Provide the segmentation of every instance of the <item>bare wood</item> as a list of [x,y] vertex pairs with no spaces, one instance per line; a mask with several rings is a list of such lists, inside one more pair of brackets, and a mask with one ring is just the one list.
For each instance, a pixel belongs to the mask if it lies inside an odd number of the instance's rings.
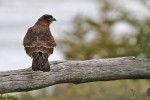
[[137,58],[133,57],[122,57],[120,58],[97,59],[93,60],[77,61],[55,61],[51,62],[51,71],[49,72],[35,71],[37,72],[32,71],[31,68],[18,70],[0,72],[0,93],[20,92],[34,90],[62,83],[71,83],[76,84],[88,82],[99,81],[109,81],[113,80],[132,79],[150,79],[150,59]]

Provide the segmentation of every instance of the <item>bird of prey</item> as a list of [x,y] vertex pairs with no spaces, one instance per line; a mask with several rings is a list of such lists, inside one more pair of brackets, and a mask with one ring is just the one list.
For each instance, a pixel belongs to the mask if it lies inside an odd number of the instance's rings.
[[43,71],[45,72],[50,71],[50,65],[48,61],[48,57],[53,53],[53,50],[56,45],[55,41],[52,35],[49,27],[53,21],[57,21],[56,20],[52,15],[44,14],[46,15],[41,16],[34,25],[35,26],[30,27],[27,32],[24,38],[23,43],[23,44],[25,48],[26,53],[33,59],[32,64],[32,69],[33,71],[37,71],[38,70]]

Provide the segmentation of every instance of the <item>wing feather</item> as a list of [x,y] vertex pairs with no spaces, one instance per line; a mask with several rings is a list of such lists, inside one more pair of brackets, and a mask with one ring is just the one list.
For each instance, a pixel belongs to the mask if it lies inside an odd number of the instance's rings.
[[53,49],[56,45],[55,41],[49,30],[45,30],[39,31],[41,30],[32,27],[31,26],[28,30],[26,35],[23,41],[23,44],[25,48],[27,54],[31,56],[32,53],[35,52],[41,52],[51,54],[53,53]]

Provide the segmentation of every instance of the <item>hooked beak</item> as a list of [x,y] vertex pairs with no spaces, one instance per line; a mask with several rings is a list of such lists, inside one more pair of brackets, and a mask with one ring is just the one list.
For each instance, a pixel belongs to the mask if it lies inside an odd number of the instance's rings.
[[56,21],[56,19],[54,18],[50,19],[53,21]]

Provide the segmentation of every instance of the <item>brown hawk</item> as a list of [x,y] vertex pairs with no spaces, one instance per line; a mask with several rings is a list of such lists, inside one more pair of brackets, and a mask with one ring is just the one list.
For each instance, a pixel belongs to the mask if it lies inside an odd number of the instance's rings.
[[35,26],[30,27],[27,32],[24,38],[23,43],[23,44],[25,48],[26,53],[31,57],[33,58],[32,65],[32,70],[34,71],[38,70],[46,72],[44,71],[50,71],[50,65],[48,61],[48,57],[52,54],[53,54],[53,50],[56,45],[55,41],[52,35],[49,27],[52,22],[57,20],[51,15],[46,14],[42,16],[38,19],[38,21],[33,25]]

